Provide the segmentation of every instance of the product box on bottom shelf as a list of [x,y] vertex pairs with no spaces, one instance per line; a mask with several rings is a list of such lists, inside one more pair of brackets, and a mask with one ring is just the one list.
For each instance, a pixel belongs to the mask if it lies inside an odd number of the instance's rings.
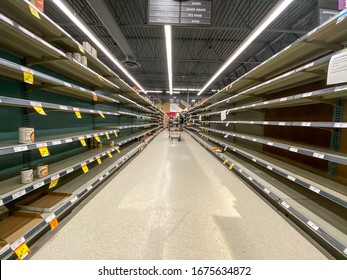
[[41,192],[32,195],[22,200],[18,201],[15,205],[18,209],[27,210],[27,211],[46,212],[50,212],[54,211],[55,208],[66,200],[68,200],[71,196],[72,195],[68,193],[52,192]]
[[11,243],[17,240],[43,220],[40,214],[17,211],[19,212],[13,212],[11,215],[0,222],[0,240],[1,240],[7,243]]

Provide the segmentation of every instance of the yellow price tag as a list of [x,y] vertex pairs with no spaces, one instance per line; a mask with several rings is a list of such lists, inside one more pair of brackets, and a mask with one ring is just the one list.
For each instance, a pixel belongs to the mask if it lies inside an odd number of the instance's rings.
[[82,146],[86,146],[86,142],[85,139],[80,139],[80,141],[82,145]]
[[74,111],[77,118],[80,118],[78,119],[82,118],[80,111],[78,108],[73,108]]
[[42,157],[45,157],[50,156],[49,150],[48,150],[47,146],[43,146],[45,147],[40,147],[39,150]]
[[87,173],[89,170],[88,166],[85,164],[83,166],[82,164],[82,169],[84,173]]
[[93,92],[92,94],[93,96],[93,101],[98,101],[97,94]]
[[57,219],[57,217],[53,218],[49,223],[51,228],[51,230],[53,230],[57,227],[59,223]]
[[227,162],[227,160],[226,160],[223,162],[224,166]]
[[101,81],[103,81],[103,78],[99,75],[98,74],[98,79]]
[[114,134],[117,138],[118,136],[117,132],[114,132]]
[[26,244],[27,243],[22,243],[20,246],[15,249],[15,252],[19,259],[22,260],[30,253],[30,250]]
[[59,179],[58,177],[57,179],[56,179],[52,181],[51,182],[49,186],[49,189],[56,187],[58,183]]
[[96,159],[99,165],[102,163],[101,159],[99,158],[101,157],[97,157]]
[[99,112],[99,115],[103,118],[105,118],[104,114],[101,112]]
[[40,19],[40,16],[36,9],[34,8],[30,5],[29,4],[29,8],[32,15],[39,19]]
[[105,133],[107,139],[110,139],[110,137],[108,133]]
[[119,148],[118,147],[117,149],[116,149],[119,154],[120,152]]
[[26,83],[31,84],[33,85],[34,83],[34,75],[32,73],[25,71],[23,71],[23,76],[25,84]]
[[33,107],[36,111],[38,113],[42,115],[46,115],[46,114],[43,108],[39,106],[33,106]]
[[99,136],[96,136],[94,137],[97,142],[101,142],[101,141]]
[[79,47],[80,52],[85,53],[84,49],[83,48],[79,43],[78,45],[78,49]]
[[113,157],[111,153],[109,151],[107,154],[111,159]]
[[230,163],[229,169],[231,170],[233,167],[232,163],[231,165]]

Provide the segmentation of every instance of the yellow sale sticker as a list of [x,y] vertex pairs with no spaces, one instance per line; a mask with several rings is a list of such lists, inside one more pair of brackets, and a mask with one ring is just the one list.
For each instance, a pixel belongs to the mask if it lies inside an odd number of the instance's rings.
[[99,165],[100,164],[102,163],[102,162],[100,158],[101,157],[97,157],[96,159]]
[[222,163],[225,164],[227,163],[227,160],[226,160]]
[[22,260],[30,253],[30,250],[26,244],[27,243],[22,243],[20,246],[15,249],[15,252],[19,259]]
[[87,165],[85,163],[83,166],[82,164],[82,169],[84,173],[87,173],[89,170]]
[[46,115],[45,111],[44,110],[41,106],[33,106],[33,107],[36,111],[38,113],[42,115]]
[[118,148],[116,149],[119,154],[120,152],[120,150]]
[[103,79],[99,74],[98,76],[99,80],[102,81],[103,81]]
[[40,19],[40,16],[37,10],[30,5],[29,4],[29,8],[32,15],[39,19]]
[[231,170],[233,167],[232,163],[231,165],[230,163],[229,169]]
[[79,47],[80,52],[85,53],[84,49],[83,48],[79,43],[78,45],[78,49]]
[[25,84],[26,83],[31,84],[33,85],[34,83],[34,75],[32,73],[25,71],[23,71],[23,76]]
[[112,158],[112,154],[109,152],[107,152],[107,155],[111,158]]
[[49,186],[49,189],[56,187],[58,183],[59,179],[58,177],[57,179],[56,179],[52,181],[51,182]]
[[97,142],[101,142],[101,141],[99,136],[96,136],[94,137]]
[[108,133],[105,133],[107,139],[110,139],[110,137]]
[[118,137],[118,136],[117,132],[114,132],[115,136]]
[[40,147],[39,150],[42,157],[45,157],[50,156],[49,150],[48,150],[47,146],[42,146],[44,147]]
[[92,94],[93,96],[93,101],[98,101],[97,94],[93,92]]
[[57,219],[57,217],[53,218],[49,223],[51,228],[51,230],[53,230],[57,227],[59,223]]
[[99,111],[99,115],[103,118],[105,118],[104,114],[103,113]]
[[82,145],[82,146],[86,146],[86,142],[85,139],[80,139],[80,141]]

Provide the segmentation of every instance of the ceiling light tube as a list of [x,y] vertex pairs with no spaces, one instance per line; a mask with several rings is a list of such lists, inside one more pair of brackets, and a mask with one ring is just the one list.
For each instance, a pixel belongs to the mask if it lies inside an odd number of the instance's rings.
[[166,49],[167,57],[168,75],[169,83],[169,90],[171,96],[173,93],[173,84],[172,65],[172,30],[171,25],[166,25],[164,26],[165,36]]
[[281,0],[272,10],[257,26],[248,36],[243,42],[221,67],[214,75],[204,86],[201,90],[197,95],[199,95],[204,92],[213,81],[232,63],[250,44],[277,18],[294,0]]
[[73,23],[75,23],[82,32],[89,37],[89,38],[117,67],[134,83],[137,87],[141,89],[142,92],[147,93],[146,91],[135,79],[122,65],[102,43],[93,35],[83,23],[83,22],[79,20],[69,8],[60,0],[52,0],[56,5],[59,8],[68,16]]

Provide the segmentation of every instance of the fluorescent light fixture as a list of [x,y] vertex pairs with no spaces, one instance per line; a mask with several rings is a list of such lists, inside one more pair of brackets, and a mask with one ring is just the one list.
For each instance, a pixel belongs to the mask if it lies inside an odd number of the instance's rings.
[[164,91],[156,90],[147,90],[147,93],[161,93]]
[[169,83],[169,90],[171,96],[173,93],[173,84],[172,65],[172,30],[171,25],[166,25],[164,26],[165,36],[166,49],[167,57],[168,75]]
[[83,22],[76,18],[72,11],[60,0],[52,0],[70,19],[70,20],[74,22],[84,34],[88,36],[91,41],[113,62],[137,87],[141,89],[142,92],[147,93],[144,89],[135,79],[122,65],[112,54],[97,38],[93,35],[83,23]]
[[199,95],[204,92],[209,85],[236,59],[262,32],[289,6],[294,0],[281,0],[272,10],[258,25],[236,50],[228,59],[209,81],[208,81],[197,95]]
[[198,92],[202,89],[192,88],[173,88],[174,91],[189,91],[194,92]]

